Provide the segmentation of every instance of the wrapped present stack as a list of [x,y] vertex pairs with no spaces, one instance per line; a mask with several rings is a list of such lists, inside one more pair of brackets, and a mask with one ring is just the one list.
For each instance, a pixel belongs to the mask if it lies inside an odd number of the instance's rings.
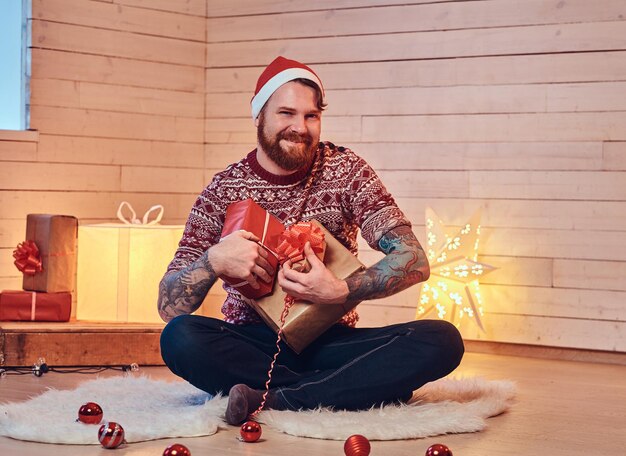
[[[340,305],[319,304],[296,300],[290,309],[283,326],[283,338],[293,351],[300,353],[312,342],[350,311],[360,303],[356,301]],[[317,256],[322,259],[325,265],[337,278],[344,279],[366,267],[329,232],[318,222],[313,219],[310,223],[312,230],[320,232],[324,241],[324,245],[319,251],[313,249]],[[285,300],[286,293],[275,283],[271,294],[250,303],[268,325],[277,333],[281,325],[280,318]],[[308,269],[308,263],[305,258],[294,263],[293,268],[305,273]]]
[[16,266],[23,274],[22,290],[5,290],[0,293],[0,321],[69,321],[71,313],[72,293],[75,287],[78,221],[74,216],[42,214],[28,214],[25,241],[19,244],[13,254]]
[[[299,353],[359,303],[354,301],[344,306],[319,304],[296,300],[290,309],[283,326],[283,338],[293,351]],[[291,228],[286,231],[280,221],[268,213],[252,200],[247,200],[233,203],[227,208],[222,237],[241,228],[253,233],[262,241],[258,243],[270,252],[269,257],[275,270],[281,253],[281,246]],[[297,249],[299,259],[292,258],[293,268],[306,273],[308,262],[303,258],[302,251],[305,241],[310,241],[314,252],[337,277],[343,279],[364,268],[363,264],[329,232],[318,221],[307,222],[309,228],[306,233],[300,232],[296,237],[301,246]],[[281,326],[281,316],[285,303],[285,295],[274,277],[271,283],[259,282],[261,288],[256,290],[240,280],[221,277],[249,300],[249,303],[257,312],[269,327],[278,332]],[[313,240],[316,236],[321,239],[320,248],[315,248]]]

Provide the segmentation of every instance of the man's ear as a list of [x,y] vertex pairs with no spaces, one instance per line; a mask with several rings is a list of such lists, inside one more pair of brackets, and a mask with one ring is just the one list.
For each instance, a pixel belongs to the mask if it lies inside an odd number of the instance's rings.
[[255,127],[258,128],[259,126],[259,119],[260,115],[258,116],[254,119]]

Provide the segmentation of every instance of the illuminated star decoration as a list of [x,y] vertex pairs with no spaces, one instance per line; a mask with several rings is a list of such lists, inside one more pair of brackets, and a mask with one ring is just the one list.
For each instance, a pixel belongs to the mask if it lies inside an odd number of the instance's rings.
[[465,316],[473,318],[480,329],[485,332],[482,322],[483,308],[479,285],[479,279],[497,268],[477,261],[480,232],[480,209],[470,219],[455,235],[448,235],[451,231],[446,229],[443,223],[432,209],[428,207],[426,211],[427,246],[427,254],[430,265],[431,276],[427,282],[423,284],[417,310],[417,318],[423,318],[434,312],[442,319],[446,319],[457,326],[461,324],[461,319]]

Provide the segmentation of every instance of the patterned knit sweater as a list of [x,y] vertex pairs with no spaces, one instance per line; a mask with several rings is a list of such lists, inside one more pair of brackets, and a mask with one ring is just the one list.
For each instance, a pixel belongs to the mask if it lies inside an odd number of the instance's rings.
[[[368,164],[349,149],[326,142],[319,144],[316,157],[310,168],[285,176],[271,174],[259,165],[255,150],[249,153],[246,157],[217,174],[200,195],[193,206],[175,256],[168,268],[168,272],[181,269],[192,263],[210,247],[219,241],[227,207],[231,203],[251,198],[287,226],[296,222],[314,219],[323,224],[330,233],[355,255],[357,254],[357,232],[360,227],[363,237],[373,249],[379,250],[378,241],[388,231],[398,226],[410,224],[376,174]],[[261,319],[238,291],[224,283],[227,297],[222,307],[225,321],[237,324],[261,323]],[[358,316],[353,309],[341,319],[340,323],[353,327],[358,320]]]

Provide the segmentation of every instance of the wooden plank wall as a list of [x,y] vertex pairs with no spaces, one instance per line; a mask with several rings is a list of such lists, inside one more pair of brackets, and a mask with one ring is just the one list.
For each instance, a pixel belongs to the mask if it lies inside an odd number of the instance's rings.
[[206,0],[119,0],[113,1],[71,0],[32,0],[32,37],[31,126],[36,132],[0,132],[0,289],[20,289],[21,282],[12,263],[11,251],[24,235],[26,214],[36,212],[74,214],[83,223],[113,221],[120,201],[129,201],[140,214],[158,202],[165,206],[164,223],[182,224],[196,196],[207,180],[204,169],[204,82],[206,23]]
[[[501,268],[486,278],[481,290],[486,303],[486,334],[468,321],[461,328],[467,339],[605,350],[626,351],[626,6],[622,0],[541,0],[435,1],[351,0],[335,1],[242,0],[230,3],[209,0],[207,25],[206,122],[206,153],[208,166],[217,169],[239,158],[254,144],[255,135],[249,115],[249,101],[258,73],[278,54],[311,64],[326,85],[329,104],[323,123],[324,138],[354,148],[375,167],[411,219],[424,242],[424,208],[431,205],[448,225],[464,224],[477,208],[483,207],[482,260]],[[365,303],[360,306],[363,324],[390,323],[414,318],[419,291],[416,287],[384,302]],[[362,257],[371,264],[379,257],[362,243]]]
[[[72,213],[85,222],[111,220],[120,200],[128,200],[141,212],[157,202],[166,205],[166,223],[183,223],[195,196],[216,171],[253,148],[255,137],[248,104],[260,70],[279,54],[312,64],[326,85],[329,104],[323,123],[324,138],[353,148],[375,166],[424,241],[424,208],[431,205],[451,227],[464,223],[479,206],[483,208],[482,260],[501,268],[485,279],[482,289],[486,304],[486,334],[469,324],[461,326],[465,338],[550,346],[626,351],[626,36],[624,0],[485,0],[463,1],[429,0],[236,0],[33,0],[31,127],[38,131],[19,135],[0,131],[0,288],[19,288],[19,279],[12,266],[11,250],[23,237],[25,215],[30,212]],[[382,324],[413,318],[419,291],[416,287],[385,302],[372,302],[361,305],[363,324]],[[212,289],[210,313],[216,313],[221,292]],[[371,264],[378,257],[363,244],[362,258]]]

